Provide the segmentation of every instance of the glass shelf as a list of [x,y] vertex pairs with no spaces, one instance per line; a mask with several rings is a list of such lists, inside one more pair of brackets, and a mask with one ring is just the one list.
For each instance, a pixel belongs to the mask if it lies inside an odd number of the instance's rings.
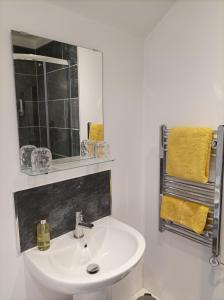
[[32,176],[34,176],[46,174],[55,172],[60,171],[77,168],[93,165],[95,165],[114,161],[114,159],[110,157],[108,158],[103,159],[93,158],[86,159],[78,157],[73,157],[69,158],[53,160],[52,165],[48,170],[47,172],[34,172],[30,169],[23,169],[20,171],[27,175]]

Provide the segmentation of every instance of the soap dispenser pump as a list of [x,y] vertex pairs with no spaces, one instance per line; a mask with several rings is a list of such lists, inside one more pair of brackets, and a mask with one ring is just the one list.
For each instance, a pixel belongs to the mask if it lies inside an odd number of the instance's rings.
[[43,251],[49,249],[50,245],[50,227],[48,223],[47,223],[45,218],[42,218],[38,224],[37,227],[37,246],[39,250]]

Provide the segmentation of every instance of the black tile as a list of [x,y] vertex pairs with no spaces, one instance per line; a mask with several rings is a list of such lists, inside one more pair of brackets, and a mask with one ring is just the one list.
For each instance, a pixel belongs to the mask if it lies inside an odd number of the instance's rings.
[[48,99],[50,100],[61,99],[65,99],[69,98],[68,95],[69,90],[68,79],[68,69],[64,69],[60,70],[53,72],[47,74],[47,81]]
[[43,63],[41,62],[36,62],[36,71],[37,75],[43,75],[44,73]]
[[71,128],[71,113],[70,104],[70,100],[68,99],[64,101],[64,107],[65,123],[65,127],[67,128]]
[[72,156],[79,156],[80,154],[80,131],[78,130],[72,130],[72,136],[71,140],[72,148]]
[[67,99],[69,100],[65,100],[65,124],[67,128],[79,129],[79,103],[78,99]]
[[15,209],[19,221],[20,241],[21,251],[24,251],[36,245],[36,227],[40,220],[42,214],[49,214],[47,219],[51,227],[51,239],[74,229],[75,219],[75,212],[81,209],[85,216],[85,221],[94,221],[98,219],[111,214],[111,204],[110,181],[110,171],[106,171],[98,173],[60,182],[21,191],[14,193]]
[[39,121],[38,106],[38,102],[28,101],[23,101],[23,115],[19,112],[20,104],[17,100],[17,108],[19,124],[19,127],[28,126],[39,126]]
[[44,79],[44,75],[41,75],[37,76],[37,86],[38,96],[38,100],[41,101],[45,100],[45,92]]
[[48,149],[47,138],[47,127],[40,127],[40,146],[43,147],[47,147]]
[[70,99],[69,101],[69,105],[68,110],[70,110],[70,124],[68,126],[69,128],[78,129],[80,128],[79,117],[79,100],[77,99]]
[[22,98],[25,102],[25,100],[30,101],[36,101],[37,99],[37,85],[36,76],[28,75],[21,75],[15,74],[15,79],[16,93],[16,97],[17,99]]
[[57,70],[64,69],[64,68],[68,68],[68,65],[64,65],[51,63],[46,63],[46,69],[47,73],[50,72]]
[[36,62],[32,61],[24,60],[14,60],[14,69],[15,73],[19,73],[31,75],[36,75]]
[[62,100],[56,100],[54,101],[48,101],[48,107],[49,125],[51,127],[56,127],[65,128],[65,118],[64,105],[64,101]]
[[40,147],[40,140],[39,127],[27,127],[23,128],[19,128],[19,141],[20,147],[24,145],[35,145],[36,147]]
[[63,156],[62,156],[52,153],[52,159],[60,159],[65,157]]
[[71,156],[71,134],[69,129],[62,129],[54,128],[50,128],[50,135],[51,149],[52,153],[68,157]]
[[79,106],[78,99],[67,99],[69,100],[65,100],[65,123],[67,128],[79,129]]
[[13,53],[17,53],[28,54],[35,54],[35,49],[28,48],[14,45],[13,48]]
[[64,44],[62,45],[63,53],[63,59],[69,60],[71,66],[72,65],[77,63],[77,47],[73,45],[68,44]]
[[61,58],[62,59],[62,42],[52,41],[37,49],[37,54],[45,56],[57,58]]
[[41,126],[45,127],[46,125],[46,112],[45,105],[45,101],[40,101],[38,102],[39,108],[39,122],[40,126]]
[[70,98],[77,98],[79,96],[78,85],[78,71],[76,66],[74,66],[70,68],[70,77],[71,93]]

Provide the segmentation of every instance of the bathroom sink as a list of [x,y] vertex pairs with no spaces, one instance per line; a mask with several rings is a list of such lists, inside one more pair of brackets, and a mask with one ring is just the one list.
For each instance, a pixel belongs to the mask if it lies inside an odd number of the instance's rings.
[[[111,285],[125,277],[140,260],[144,253],[145,247],[145,243],[144,239],[140,233],[131,227],[109,216],[101,219],[95,222],[93,229],[84,229],[85,236],[80,239],[75,239],[72,231],[52,240],[50,249],[46,251],[40,251],[35,247],[25,252],[25,260],[32,274],[44,285],[56,291],[72,295],[79,293],[103,288]],[[98,268],[92,270],[95,274],[89,274],[87,271],[88,265],[96,264]]]

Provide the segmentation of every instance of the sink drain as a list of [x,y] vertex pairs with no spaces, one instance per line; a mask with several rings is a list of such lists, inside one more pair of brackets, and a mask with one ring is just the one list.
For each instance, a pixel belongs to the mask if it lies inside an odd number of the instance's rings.
[[151,295],[152,294],[146,293],[144,295],[136,299],[137,300],[157,300]]
[[95,274],[99,272],[100,268],[99,265],[95,264],[91,264],[87,266],[87,273],[91,274]]

